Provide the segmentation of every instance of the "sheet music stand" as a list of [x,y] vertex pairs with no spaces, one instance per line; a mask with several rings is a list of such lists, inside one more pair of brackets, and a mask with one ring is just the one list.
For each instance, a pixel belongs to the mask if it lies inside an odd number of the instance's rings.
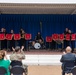
[[52,41],[52,37],[51,36],[47,36],[46,38],[46,42],[50,43],[49,44],[49,50],[50,48],[50,44]]
[[30,40],[31,38],[31,34],[25,34],[25,38],[26,40]]
[[66,34],[66,40],[69,41],[70,39],[70,34]]
[[71,40],[74,41],[76,40],[76,34],[71,34]]
[[14,40],[20,40],[20,34],[14,34]]
[[54,34],[53,33],[52,38],[56,43],[56,50],[58,47],[58,45],[57,47],[59,38],[58,34]]
[[52,38],[54,41],[58,40],[58,34],[54,34],[53,33]]
[[9,46],[9,41],[12,40],[12,34],[6,34],[7,44],[7,50]]
[[0,40],[4,40],[5,39],[5,35],[4,34],[0,34]]
[[12,40],[12,34],[6,34],[6,39],[8,40]]
[[15,46],[17,46],[18,42],[16,41],[20,40],[21,36],[20,38],[20,34],[14,34]]
[[59,40],[61,41],[62,45],[62,50],[64,47],[64,40],[63,42],[64,38],[64,34],[59,34]]
[[28,40],[31,40],[32,37],[31,34],[27,34],[29,33],[25,34],[25,41],[26,39],[28,44],[27,47],[29,51],[29,44]]
[[4,34],[0,34],[0,50],[1,48],[1,41],[4,40],[5,40],[5,35]]

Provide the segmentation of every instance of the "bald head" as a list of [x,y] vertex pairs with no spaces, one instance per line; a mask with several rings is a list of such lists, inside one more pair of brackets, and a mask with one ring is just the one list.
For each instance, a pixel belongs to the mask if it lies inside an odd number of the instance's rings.
[[70,46],[68,46],[67,48],[66,46],[66,51],[67,53],[71,53],[72,50]]

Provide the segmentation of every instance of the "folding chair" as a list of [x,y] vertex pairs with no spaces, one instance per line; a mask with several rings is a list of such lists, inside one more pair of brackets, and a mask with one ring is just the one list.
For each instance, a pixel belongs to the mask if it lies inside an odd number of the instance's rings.
[[75,65],[75,61],[66,61],[65,63],[64,61],[63,68],[63,72],[61,72],[65,74],[66,73],[70,75],[71,75],[71,71],[72,69]]
[[0,75],[4,75],[8,72],[7,71],[4,67],[0,66]]
[[76,66],[72,68],[71,73],[74,75],[76,75]]
[[22,66],[22,62],[21,61],[13,60],[12,60],[10,64],[12,67],[17,66],[15,65]]
[[19,66],[16,66],[12,67],[10,71],[11,75],[13,74],[14,75],[24,75],[22,74],[26,72],[25,71],[23,67]]

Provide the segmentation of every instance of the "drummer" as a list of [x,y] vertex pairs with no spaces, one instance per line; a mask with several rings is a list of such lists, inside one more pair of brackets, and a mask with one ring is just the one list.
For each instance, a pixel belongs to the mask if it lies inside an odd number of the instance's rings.
[[35,41],[39,43],[40,43],[41,47],[43,44],[43,39],[40,32],[39,31],[35,37]]
[[35,45],[39,44],[38,45],[38,47],[41,47],[39,48],[43,47],[43,39],[40,33],[39,31],[35,37],[35,39],[31,42],[31,46],[29,46],[33,49],[35,49]]

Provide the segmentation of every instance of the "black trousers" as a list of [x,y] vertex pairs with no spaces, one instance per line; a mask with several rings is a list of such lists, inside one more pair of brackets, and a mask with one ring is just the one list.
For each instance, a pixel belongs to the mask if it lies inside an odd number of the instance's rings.
[[9,46],[11,51],[12,51],[12,47],[16,48],[15,47],[15,40],[13,39],[11,40],[10,41],[10,45]]
[[26,49],[26,42],[25,38],[21,38],[20,41],[20,47],[23,46],[25,47],[25,51]]

